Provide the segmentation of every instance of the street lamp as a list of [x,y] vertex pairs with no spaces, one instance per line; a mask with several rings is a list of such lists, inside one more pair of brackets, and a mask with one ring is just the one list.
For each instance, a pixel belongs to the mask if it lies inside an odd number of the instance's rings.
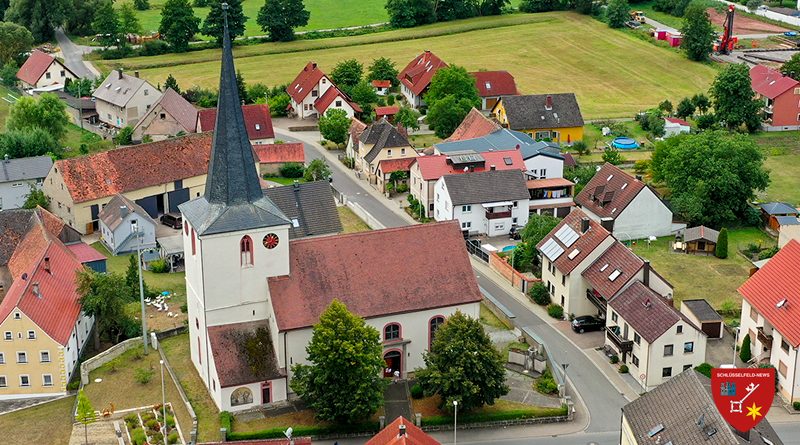
[[132,231],[135,235],[137,240],[138,273],[139,275],[139,288],[141,308],[142,337],[145,356],[148,352],[146,322],[146,316],[144,296],[141,253],[141,241],[140,237],[143,235],[140,231],[138,225],[132,221],[131,224]]
[[457,444],[457,419],[458,401],[454,399],[453,403],[454,409],[454,445]]
[[167,432],[168,430],[166,412],[165,387],[164,382],[164,361],[160,360],[161,379],[162,393],[162,429],[162,434],[164,442],[164,445],[168,445],[167,438]]

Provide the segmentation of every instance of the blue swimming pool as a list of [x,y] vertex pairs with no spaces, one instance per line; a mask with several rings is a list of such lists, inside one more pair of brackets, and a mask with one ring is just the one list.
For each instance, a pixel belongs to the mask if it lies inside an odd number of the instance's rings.
[[633,138],[625,137],[616,137],[612,142],[612,146],[616,148],[626,150],[631,149],[635,149],[639,147],[639,145]]
[[502,252],[508,252],[513,250],[517,247],[514,245],[510,245],[502,248]]

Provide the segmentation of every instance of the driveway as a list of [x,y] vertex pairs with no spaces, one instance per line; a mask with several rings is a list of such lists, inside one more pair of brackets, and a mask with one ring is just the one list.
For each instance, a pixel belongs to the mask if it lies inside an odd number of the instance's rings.
[[66,66],[80,78],[96,79],[97,74],[87,66],[87,62],[83,62],[83,55],[98,49],[93,47],[77,45],[68,38],[62,29],[56,29],[56,38],[59,46]]
[[554,327],[557,329],[580,348],[584,350],[592,350],[602,347],[605,341],[604,331],[596,331],[586,332],[582,334],[577,333],[572,330],[570,321],[565,320],[554,323]]

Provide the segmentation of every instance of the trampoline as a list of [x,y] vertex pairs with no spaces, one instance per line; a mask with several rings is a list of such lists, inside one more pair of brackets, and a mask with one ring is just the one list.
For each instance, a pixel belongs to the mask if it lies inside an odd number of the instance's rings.
[[612,146],[619,149],[627,150],[639,148],[639,144],[632,138],[626,137],[616,137],[612,142]]

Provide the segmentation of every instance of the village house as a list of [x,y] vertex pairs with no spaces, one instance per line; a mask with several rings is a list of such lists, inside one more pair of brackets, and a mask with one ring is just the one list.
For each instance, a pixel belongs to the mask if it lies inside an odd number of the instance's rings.
[[559,94],[549,94],[502,97],[492,109],[491,113],[503,126],[509,129],[526,133],[536,140],[552,141],[561,144],[569,144],[583,140],[583,131],[584,121],[576,98],[573,93],[561,93]]
[[141,206],[130,200],[121,194],[116,194],[103,208],[99,214],[101,241],[113,255],[119,255],[137,251],[137,249],[148,250],[156,247],[156,223]]
[[413,108],[419,108],[426,105],[423,98],[427,91],[433,76],[439,69],[449,66],[437,56],[430,51],[426,50],[409,62],[403,70],[399,73],[397,78],[400,82],[401,92],[410,106]]
[[12,159],[5,155],[4,159],[0,161],[0,210],[21,208],[32,190],[41,188],[45,179],[53,164],[52,159],[48,156],[42,156]]
[[672,213],[655,192],[639,178],[630,175],[612,164],[606,163],[596,173],[574,200],[590,218],[599,222],[618,239],[629,241],[654,236],[658,237],[672,234]]
[[508,71],[479,71],[470,73],[475,79],[477,88],[481,102],[481,110],[485,112],[490,112],[501,98],[508,96],[517,96],[518,92],[514,78]]
[[367,441],[365,445],[441,445],[441,443],[430,436],[412,422],[401,415],[395,419],[377,434]]
[[288,143],[259,145],[252,146],[256,155],[259,167],[259,173],[262,177],[265,175],[276,175],[280,173],[280,169],[287,164],[292,163],[304,164],[305,160],[304,147],[302,142],[292,142]]
[[701,299],[685,299],[681,301],[680,310],[681,314],[687,317],[690,322],[695,326],[699,327],[701,331],[705,333],[709,339],[722,339],[725,331],[724,327],[725,323],[723,318],[712,307],[707,300]]
[[782,74],[777,70],[761,65],[756,65],[750,69],[751,87],[756,94],[756,98],[763,102],[763,113],[764,121],[761,126],[767,131],[783,131],[800,129],[800,82]]
[[32,89],[39,89],[43,91],[48,91],[63,90],[67,79],[75,80],[79,78],[61,62],[53,56],[45,53],[39,50],[33,50],[16,74],[17,79],[19,79],[23,89],[27,90]]
[[750,336],[752,356],[751,364],[770,364],[775,367],[778,380],[776,393],[789,403],[800,400],[800,367],[797,362],[800,351],[800,324],[796,322],[800,316],[800,276],[797,272],[800,268],[800,241],[790,240],[762,267],[749,278],[738,290],[743,298],[740,325],[739,345],[745,336]]
[[[275,135],[270,112],[268,105],[264,104],[250,104],[241,106],[245,125],[250,143],[255,146],[274,143]],[[196,128],[197,132],[203,132],[214,131],[217,117],[217,110],[213,108],[198,110]]]
[[391,87],[391,80],[371,80],[371,84],[377,95],[382,96],[387,96],[388,92]]
[[667,138],[681,134],[687,134],[691,132],[691,124],[682,119],[671,117],[664,117],[665,124],[664,129],[664,138]]
[[193,133],[197,130],[198,110],[178,93],[169,87],[161,97],[140,120],[134,128],[132,137],[133,141],[142,141],[145,137],[149,137],[150,142],[162,140],[179,135]]
[[404,163],[392,165],[392,171],[402,170],[407,172],[411,162],[418,154],[408,140],[407,136],[386,120],[382,120],[372,124],[363,131],[359,137],[358,150],[353,150],[354,166],[355,170],[364,174],[369,183],[378,186],[379,190],[384,191],[386,183],[386,164],[383,170],[379,172],[379,168],[382,161],[405,159]]
[[397,106],[379,106],[375,108],[376,120],[380,120],[385,119],[390,122],[394,122],[394,116],[398,113],[400,108]]
[[71,122],[77,126],[81,126],[83,122],[94,126],[98,121],[98,115],[95,102],[91,97],[87,96],[79,98],[74,97],[62,91],[56,91],[52,94],[56,94],[59,98],[66,106],[66,111],[70,118]]
[[512,227],[518,228],[527,225],[529,214],[529,195],[523,171],[518,170],[499,170],[490,168],[486,171],[440,176],[434,187],[434,206],[433,217],[437,221],[459,220],[462,232],[472,235],[483,234],[493,237],[510,233]]
[[315,62],[309,62],[289,85],[286,90],[291,99],[290,108],[290,113],[299,119],[316,118],[324,115],[330,109],[343,109],[351,119],[361,111],[360,107],[338,88],[323,71],[319,68]]
[[301,238],[342,233],[343,230],[332,191],[331,184],[327,181],[315,181],[304,183],[295,183],[291,185],[272,187],[263,189],[264,195],[272,201],[278,208],[291,222],[289,230],[289,238],[293,240]]
[[126,74],[121,70],[114,70],[109,75],[95,91],[92,95],[94,99],[99,121],[113,128],[120,129],[127,126],[134,127],[139,121],[161,97],[161,92],[154,86],[145,80],[138,77],[138,72],[133,76]]

